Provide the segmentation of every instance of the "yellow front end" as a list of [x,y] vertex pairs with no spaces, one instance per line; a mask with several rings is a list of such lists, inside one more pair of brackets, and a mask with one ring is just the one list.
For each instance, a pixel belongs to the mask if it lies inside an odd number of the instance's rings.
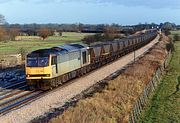
[[47,79],[51,79],[52,77],[52,70],[51,66],[46,66],[48,67],[26,67],[26,79],[29,80],[36,80],[34,79],[38,80]]

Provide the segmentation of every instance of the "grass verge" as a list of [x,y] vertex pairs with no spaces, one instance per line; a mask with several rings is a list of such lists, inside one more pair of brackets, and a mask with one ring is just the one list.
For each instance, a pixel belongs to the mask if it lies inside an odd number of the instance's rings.
[[169,66],[166,74],[163,76],[161,84],[160,84],[155,92],[155,93],[150,100],[150,104],[149,105],[143,113],[143,114],[142,118],[140,122],[147,123],[178,123],[180,120],[180,94],[179,90],[180,82],[180,42],[175,42],[175,51],[173,52],[173,56]]

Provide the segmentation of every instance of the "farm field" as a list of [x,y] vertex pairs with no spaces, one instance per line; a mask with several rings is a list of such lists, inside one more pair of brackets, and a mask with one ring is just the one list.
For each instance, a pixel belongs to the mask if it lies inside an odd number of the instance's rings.
[[180,30],[176,30],[178,31],[171,31],[171,36],[176,34],[180,35]]
[[[160,84],[152,98],[150,100],[150,104],[147,109],[143,112],[143,116],[141,120],[141,122],[150,123],[178,123],[180,120],[180,114],[179,110],[180,104],[180,99],[179,101],[180,93],[179,89],[180,83],[180,41],[176,41],[174,45],[175,47],[175,51],[173,54],[173,56],[169,66],[168,71],[163,77],[162,79],[162,83]],[[180,34],[180,31],[170,33],[172,34],[172,38],[174,34]]]
[[176,30],[178,31],[173,31],[169,32],[171,33],[170,37],[173,38],[175,34],[176,35],[179,35],[180,37],[180,30]]
[[87,35],[94,35],[91,33],[83,33],[67,32],[63,32],[62,36],[51,36],[44,40],[39,40],[37,36],[25,36],[19,37],[23,39],[20,41],[16,41],[0,42],[0,55],[15,54],[19,53],[22,48],[26,50],[27,52],[31,52],[31,51],[43,48],[47,48],[60,45],[71,43],[82,43],[81,40],[82,39]]

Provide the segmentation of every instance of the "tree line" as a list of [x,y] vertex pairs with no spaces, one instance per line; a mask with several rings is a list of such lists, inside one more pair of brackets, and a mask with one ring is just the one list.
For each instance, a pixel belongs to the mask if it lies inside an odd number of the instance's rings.
[[[130,25],[132,26],[126,25],[128,26],[123,26],[118,24],[112,23],[114,24],[93,24],[95,25],[89,24],[76,23],[74,24],[35,24],[37,23],[31,24],[8,24],[6,21],[4,16],[0,14],[0,41],[5,40],[15,40],[15,37],[19,35],[37,36],[41,36],[43,40],[44,39],[54,34],[54,32],[58,32],[61,37],[63,31],[64,32],[74,32],[93,33],[97,33],[97,34],[93,36],[89,36],[85,37],[84,41],[87,40],[91,40],[91,42],[98,40],[103,41],[104,39],[108,39],[109,40],[113,38],[118,38],[120,33],[122,33],[126,35],[127,36],[141,30],[147,29],[158,28],[162,29],[163,32],[168,35],[170,30],[172,30],[178,27],[173,23],[168,22],[157,24],[153,23],[149,24],[148,23],[142,24],[140,23],[136,25]],[[107,30],[109,29],[110,31]]]
[[[17,35],[18,36],[22,35],[22,33],[19,29],[15,28],[7,28],[9,29],[2,27],[4,26],[0,26],[0,41],[5,41],[9,40],[14,41],[17,39],[15,39]],[[43,40],[47,38],[49,36],[50,36],[54,35],[54,31],[50,29],[46,28],[41,28],[37,30],[37,34],[34,35],[42,37]],[[63,33],[59,33],[60,35]],[[28,35],[31,36],[33,35]]]
[[108,27],[104,30],[104,33],[96,33],[95,35],[91,35],[85,36],[82,40],[83,43],[90,45],[97,42],[112,41],[112,40],[122,38],[126,36],[120,32],[119,31],[118,29],[110,26]]

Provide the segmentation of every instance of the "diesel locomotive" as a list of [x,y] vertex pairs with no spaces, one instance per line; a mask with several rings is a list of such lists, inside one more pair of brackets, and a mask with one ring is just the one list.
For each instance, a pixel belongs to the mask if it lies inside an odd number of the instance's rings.
[[148,30],[143,33],[144,34],[134,35],[122,39],[118,39],[111,41],[104,42],[102,43],[87,47],[79,44],[70,44],[59,46],[54,47],[46,49],[42,49],[34,51],[28,54],[26,60],[26,75],[27,85],[28,85],[33,89],[48,90],[56,87],[74,78],[79,77],[87,73],[88,72],[98,68],[108,63],[117,59],[122,56],[139,48],[145,45],[151,41],[156,37],[158,33],[157,30]]

